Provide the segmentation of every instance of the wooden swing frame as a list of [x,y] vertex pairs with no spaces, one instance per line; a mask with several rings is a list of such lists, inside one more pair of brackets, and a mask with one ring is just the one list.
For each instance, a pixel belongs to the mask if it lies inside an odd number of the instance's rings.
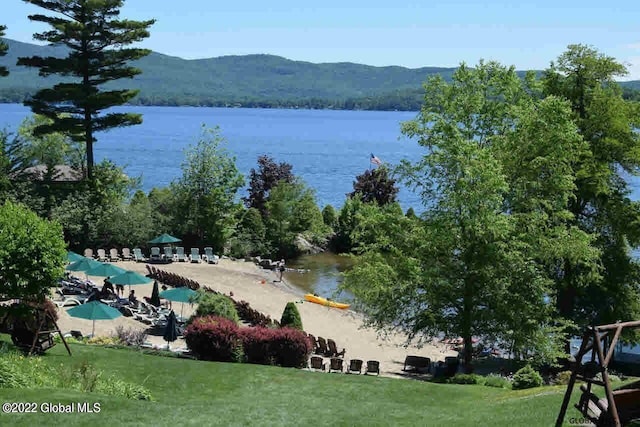
[[[591,419],[595,424],[601,423],[603,416],[608,417],[607,422],[616,427],[622,426],[608,372],[608,367],[612,360],[615,347],[624,328],[640,329],[640,321],[633,321],[589,327],[585,330],[580,348],[571,367],[571,375],[556,422],[556,427],[562,427],[573,389],[577,380],[585,381],[587,387],[583,389],[583,396],[591,394],[591,388],[593,384],[599,385],[604,387],[608,405],[605,413],[601,413],[598,419]],[[595,379],[595,371],[590,374],[582,363],[582,358],[591,351],[590,367],[601,373],[602,380]],[[582,399],[580,403],[575,405],[586,417],[591,418],[586,412],[588,403]],[[605,355],[605,342],[607,342],[608,350]]]

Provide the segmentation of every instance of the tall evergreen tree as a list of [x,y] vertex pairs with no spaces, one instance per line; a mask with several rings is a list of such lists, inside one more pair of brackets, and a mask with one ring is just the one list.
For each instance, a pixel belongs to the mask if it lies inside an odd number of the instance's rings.
[[[6,55],[8,48],[8,46],[4,41],[0,40],[0,56],[2,56]],[[0,66],[0,76],[7,76],[9,73],[6,67],[2,66]],[[4,37],[5,33],[3,32],[6,30],[6,26],[2,25],[0,25],[0,37]]]
[[640,290],[637,285],[640,274],[640,265],[631,257],[631,249],[640,246],[640,203],[629,199],[630,188],[626,178],[638,174],[640,169],[640,110],[634,102],[623,100],[621,88],[614,80],[628,73],[623,65],[587,46],[571,45],[545,73],[543,80],[545,92],[567,99],[570,103],[578,131],[588,146],[582,155],[575,159],[577,175],[576,186],[569,206],[577,226],[596,237],[595,245],[600,250],[601,280],[583,281],[584,267],[567,258],[558,270],[558,310],[564,317],[572,319],[582,326],[634,319],[640,316]]
[[37,133],[61,132],[70,134],[73,138],[86,144],[88,180],[93,180],[93,144],[96,140],[94,134],[111,128],[141,124],[141,114],[127,113],[114,113],[100,114],[103,110],[126,103],[137,94],[138,90],[103,90],[102,85],[115,80],[134,77],[142,71],[126,63],[148,55],[151,50],[123,47],[142,40],[149,36],[149,28],[156,20],[136,21],[118,18],[125,0],[23,0],[57,14],[53,17],[39,14],[29,16],[30,20],[51,25],[51,30],[34,34],[36,40],[65,45],[69,50],[67,58],[43,57],[22,57],[18,59],[18,65],[38,68],[42,77],[56,74],[70,78],[49,88],[42,89],[24,103],[35,113],[43,115],[53,120],[51,124],[44,124],[36,129]]

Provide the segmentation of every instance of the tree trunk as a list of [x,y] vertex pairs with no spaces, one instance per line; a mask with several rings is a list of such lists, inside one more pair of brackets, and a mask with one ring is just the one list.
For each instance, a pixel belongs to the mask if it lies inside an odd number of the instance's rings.
[[472,360],[473,351],[472,338],[473,294],[473,284],[471,278],[465,278],[464,287],[462,321],[462,335],[464,346],[464,369],[465,373],[470,373],[473,371]]

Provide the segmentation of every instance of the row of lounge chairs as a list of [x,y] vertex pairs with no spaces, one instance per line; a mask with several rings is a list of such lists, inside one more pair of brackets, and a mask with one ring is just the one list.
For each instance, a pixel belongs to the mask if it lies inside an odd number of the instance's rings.
[[134,248],[132,253],[131,248],[122,248],[121,253],[115,248],[110,248],[108,255],[105,249],[98,249],[95,255],[93,249],[88,248],[84,250],[83,255],[88,258],[95,259],[101,262],[107,262],[128,261],[132,260],[137,261],[144,261],[145,259],[140,248]]
[[191,254],[187,256],[185,253],[184,247],[176,247],[175,252],[172,247],[167,246],[163,248],[163,253],[161,254],[159,247],[152,247],[149,259],[150,262],[162,262],[166,263],[171,262],[184,262],[199,263],[203,262],[210,264],[218,264],[219,260],[219,256],[214,254],[211,247],[204,248],[205,254],[201,256],[199,248],[191,248]]
[[315,338],[312,334],[307,334],[312,345],[313,349],[313,353],[323,356],[330,357],[343,357],[346,353],[346,349],[343,348],[339,353],[336,343],[333,339],[329,339],[325,340],[323,337],[319,337]]
[[[364,362],[360,359],[351,359],[348,367],[344,368],[344,359],[337,357],[331,357],[329,363],[328,372],[343,372],[353,374],[362,374],[362,371]],[[327,370],[327,364],[321,356],[311,356],[309,363],[309,369],[325,371]],[[380,365],[379,361],[373,360],[369,360],[366,364],[366,369],[364,373],[365,375],[370,374],[380,375]]]
[[193,290],[196,290],[200,288],[200,284],[196,281],[180,275],[162,270],[150,265],[145,265],[148,272],[147,276],[151,278],[169,286],[176,287],[188,287]]

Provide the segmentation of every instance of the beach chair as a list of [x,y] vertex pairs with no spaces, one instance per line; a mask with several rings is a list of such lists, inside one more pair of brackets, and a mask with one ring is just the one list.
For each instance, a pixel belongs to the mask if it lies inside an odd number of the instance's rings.
[[351,374],[356,373],[361,375],[362,371],[363,360],[357,359],[351,359],[350,362],[349,366],[346,372]]
[[310,369],[313,370],[320,370],[325,371],[326,369],[326,364],[323,359],[322,357],[316,356],[312,356],[310,359]]
[[326,340],[322,337],[317,337],[318,353],[316,353],[325,356],[331,356],[329,349],[328,349]]
[[430,372],[431,368],[431,362],[430,358],[419,356],[412,356],[410,355],[405,357],[404,365],[402,370],[407,371],[426,372],[426,373]]
[[219,256],[214,254],[213,253],[212,247],[206,247],[204,248],[205,254],[202,258],[208,263],[211,264],[218,264],[219,260]]
[[129,261],[127,260],[132,260],[132,258],[133,258],[131,253],[130,248],[122,248],[122,260]]
[[331,357],[330,362],[329,373],[334,372],[343,372],[343,359],[341,358]]
[[184,252],[184,247],[177,247],[176,249],[175,260],[180,262],[184,262],[187,261],[187,257]]
[[106,253],[107,252],[103,249],[98,249],[97,252],[97,260],[100,262],[107,262],[108,260]]
[[341,352],[338,352],[337,347],[337,346],[334,340],[328,338],[327,343],[330,357],[343,357],[346,353],[346,349],[343,348]]
[[84,250],[84,256],[87,258],[93,259],[94,258],[94,254],[92,249],[88,248]]
[[445,357],[445,371],[444,373],[445,377],[453,377],[457,373],[459,366],[460,363],[458,357],[452,356],[447,356],[449,357]]
[[318,354],[318,345],[315,336],[308,334],[308,338],[310,342],[312,347],[312,351],[314,354]]
[[115,248],[111,248],[110,250],[109,257],[109,261],[112,262],[116,262],[120,260],[121,258],[118,253],[118,250]]
[[146,259],[142,253],[141,249],[139,248],[134,248],[133,252],[133,259],[137,262],[142,262]]
[[163,249],[164,253],[162,257],[166,263],[171,262],[175,260],[175,258],[172,247],[168,246],[165,246]]
[[150,261],[154,262],[155,261],[161,261],[162,259],[162,257],[160,253],[160,248],[158,247],[151,247]]
[[191,248],[190,262],[193,263],[200,263],[202,260],[199,252],[199,248]]
[[373,360],[368,360],[366,368],[365,375],[369,375],[374,373],[377,375],[381,374],[380,373],[380,365],[379,361]]

